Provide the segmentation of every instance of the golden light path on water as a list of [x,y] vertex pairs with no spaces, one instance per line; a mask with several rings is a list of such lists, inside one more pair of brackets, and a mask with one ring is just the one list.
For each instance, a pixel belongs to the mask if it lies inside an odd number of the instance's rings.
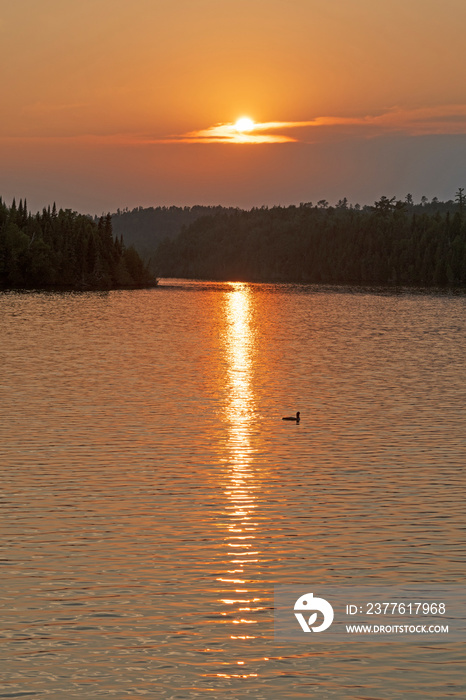
[[[225,574],[218,578],[219,582],[231,586],[229,597],[223,597],[219,600],[226,609],[222,614],[235,628],[231,635],[231,639],[241,640],[254,639],[253,629],[258,619],[252,619],[251,613],[260,610],[260,600],[250,589],[250,569],[259,562],[260,553],[256,546],[256,533],[258,524],[256,520],[256,497],[255,492],[258,487],[255,478],[252,461],[253,453],[250,436],[251,424],[256,412],[256,405],[253,387],[253,374],[255,347],[255,332],[252,316],[253,306],[252,293],[249,286],[241,283],[231,283],[231,290],[225,293],[225,323],[226,329],[224,337],[227,366],[227,382],[226,391],[228,398],[225,411],[228,424],[228,478],[225,493],[229,502],[226,508],[228,519],[225,541],[229,566]],[[225,677],[250,677],[258,674],[230,673],[220,674]],[[244,661],[236,661],[236,665],[242,666]]]

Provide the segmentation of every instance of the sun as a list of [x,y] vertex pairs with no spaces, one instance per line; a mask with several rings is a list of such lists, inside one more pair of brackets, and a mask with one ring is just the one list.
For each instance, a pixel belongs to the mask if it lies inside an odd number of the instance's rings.
[[239,132],[246,132],[251,131],[253,130],[255,125],[253,120],[247,117],[242,117],[237,120],[237,121],[235,125],[235,129]]

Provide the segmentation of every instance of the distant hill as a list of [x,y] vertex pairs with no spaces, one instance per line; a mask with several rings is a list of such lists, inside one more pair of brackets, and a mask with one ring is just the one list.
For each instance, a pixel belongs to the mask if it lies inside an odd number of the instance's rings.
[[466,287],[466,202],[461,189],[456,202],[416,205],[384,196],[372,206],[352,207],[344,199],[332,208],[323,200],[314,206],[310,203],[287,207],[259,208],[248,211],[224,211],[198,219],[174,238],[160,243],[153,263],[159,276],[240,281],[275,282],[299,282],[329,284],[428,286]]
[[[118,239],[122,236],[125,245],[134,247],[146,262],[151,261],[151,269],[157,274],[154,264],[155,253],[160,244],[165,240],[174,240],[183,230],[201,218],[227,214],[233,214],[244,211],[238,208],[229,207],[196,205],[191,207],[163,206],[145,208],[141,206],[131,209],[123,209],[111,214],[113,233]],[[415,205],[410,194],[406,196],[407,208],[411,213],[421,214],[448,213],[453,214],[458,207],[453,200],[443,202],[434,197],[430,202],[424,196],[421,203]],[[335,208],[350,206],[345,198],[337,204]],[[329,207],[328,203],[323,200],[316,206],[323,208]],[[300,206],[311,207],[311,202]],[[370,210],[372,207],[362,207],[363,210]],[[270,209],[267,207],[261,207],[261,211]],[[361,209],[358,204],[354,206],[357,210]],[[96,224],[99,217],[94,218]]]
[[186,227],[201,217],[226,212],[237,211],[233,208],[227,208],[219,206],[204,206],[182,207],[172,206],[168,207],[151,207],[147,208],[139,207],[129,210],[119,210],[111,215],[114,235],[118,238],[122,237],[126,246],[134,246],[142,257],[147,261],[154,256],[155,251],[160,243],[166,239],[173,239]]

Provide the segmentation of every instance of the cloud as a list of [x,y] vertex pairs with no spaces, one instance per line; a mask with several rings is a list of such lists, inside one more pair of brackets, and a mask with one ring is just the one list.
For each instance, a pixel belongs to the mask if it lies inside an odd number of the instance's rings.
[[396,107],[378,115],[370,115],[359,118],[344,118],[323,117],[316,119],[316,124],[323,126],[346,127],[365,127],[368,136],[376,135],[380,133],[401,133],[407,135],[458,134],[466,134],[466,105],[446,105],[448,106],[428,107],[405,109]]
[[357,135],[364,138],[372,138],[383,134],[394,133],[414,136],[423,135],[456,134],[466,134],[466,105],[449,105],[445,106],[407,109],[396,107],[379,114],[360,116],[320,116],[304,121],[274,121],[255,124],[251,131],[239,131],[234,123],[222,123],[202,129],[151,141],[155,143],[189,143],[260,144],[298,143],[313,143],[325,136],[346,135]]
[[263,133],[266,132],[271,132],[286,128],[291,128],[302,123],[296,122],[270,122],[266,123],[255,123],[253,129],[249,131],[239,131],[234,123],[222,123],[203,129],[186,133],[178,136],[172,136],[158,141],[160,142],[180,143],[222,143],[245,144],[284,143],[298,140],[286,134],[274,133]]
[[302,121],[272,121],[255,123],[250,130],[239,130],[234,122],[221,123],[201,129],[179,134],[155,137],[148,133],[121,131],[111,133],[99,132],[91,127],[85,131],[70,127],[69,132],[58,128],[64,122],[64,115],[79,111],[86,107],[85,103],[66,103],[46,104],[37,102],[27,108],[41,127],[41,116],[55,115],[57,123],[46,130],[39,128],[35,134],[0,135],[0,139],[42,139],[59,141],[63,139],[90,144],[94,142],[135,146],[158,144],[234,144],[239,145],[284,144],[288,143],[303,144],[328,143],[353,139],[364,140],[390,135],[403,136],[466,135],[466,104],[433,107],[407,108],[394,107],[378,114],[347,116],[318,116]]

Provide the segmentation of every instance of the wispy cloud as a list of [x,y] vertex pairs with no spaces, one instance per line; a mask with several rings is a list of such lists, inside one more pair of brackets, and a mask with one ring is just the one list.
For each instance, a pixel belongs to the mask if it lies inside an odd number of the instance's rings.
[[389,133],[396,133],[408,135],[459,134],[466,134],[466,105],[448,105],[436,107],[408,109],[395,107],[380,114],[359,116],[320,116],[304,121],[275,121],[256,123],[250,131],[239,131],[235,123],[222,123],[202,129],[155,140],[154,143],[200,143],[209,144],[213,143],[236,144],[274,144],[300,142],[305,143],[315,142],[324,134],[356,135],[367,138]]
[[396,132],[411,135],[446,134],[466,134],[466,105],[446,105],[448,106],[428,107],[406,109],[395,107],[383,113],[376,115],[368,115],[361,117],[320,117],[314,120],[314,125],[322,127],[364,127],[368,137],[382,133]]
[[265,123],[255,123],[253,128],[249,131],[239,131],[235,123],[222,123],[203,129],[159,140],[160,142],[183,143],[221,143],[246,144],[283,143],[297,141],[298,139],[286,134],[278,132],[300,126],[309,126],[312,122],[267,122]]
[[[235,122],[221,123],[201,129],[184,133],[164,136],[153,136],[148,133],[135,132],[130,130],[111,133],[95,130],[91,125],[87,131],[81,131],[76,125],[76,120],[67,123],[65,115],[77,113],[88,106],[84,103],[45,104],[38,102],[28,107],[36,120],[34,131],[24,128],[15,134],[0,133],[0,140],[11,139],[60,141],[64,139],[91,145],[92,143],[140,146],[155,144],[241,144],[247,145],[300,143],[305,144],[331,142],[336,140],[369,139],[391,134],[401,136],[466,135],[466,104],[416,108],[411,109],[395,107],[378,114],[350,116],[317,116],[305,121],[271,121],[254,123],[249,130],[240,130]],[[55,114],[55,121],[51,124],[40,119]]]

